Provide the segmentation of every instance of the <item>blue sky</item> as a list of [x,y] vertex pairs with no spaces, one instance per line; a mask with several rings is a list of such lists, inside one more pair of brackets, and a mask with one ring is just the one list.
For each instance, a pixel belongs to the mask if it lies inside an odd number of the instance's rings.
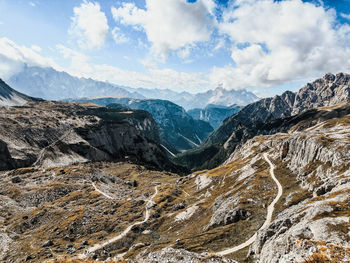
[[350,71],[350,0],[325,1],[311,1],[291,0],[285,1],[259,0],[144,0],[128,1],[106,0],[100,1],[78,0],[62,0],[58,1],[40,0],[0,0],[0,77],[7,78],[19,70],[24,63],[31,65],[50,66],[80,77],[87,77],[133,87],[160,88],[168,88],[178,91],[196,92],[214,88],[221,84],[227,89],[246,89],[254,92],[260,96],[269,96],[287,90],[296,90],[306,82],[321,76],[327,72]]

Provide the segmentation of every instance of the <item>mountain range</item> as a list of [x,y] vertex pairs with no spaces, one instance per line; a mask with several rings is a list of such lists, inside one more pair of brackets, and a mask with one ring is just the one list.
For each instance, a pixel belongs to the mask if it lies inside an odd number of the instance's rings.
[[183,107],[187,110],[197,108],[204,108],[210,104],[222,106],[230,106],[236,104],[242,106],[246,105],[260,99],[252,93],[245,90],[227,90],[220,86],[214,89],[194,94],[187,92],[180,92],[182,93],[175,92],[169,89],[152,89],[138,88],[136,89],[126,88],[130,91],[136,92],[148,98],[170,100],[175,103]]
[[[342,102],[350,101],[350,74],[339,73],[335,75],[331,74],[327,74],[322,78],[316,80],[312,83],[309,83],[298,92],[294,93],[289,91],[271,98],[266,98],[250,104],[241,109],[238,113],[233,115],[225,120],[220,127],[213,132],[198,148],[178,156],[178,162],[196,169],[213,168],[225,161],[228,157],[238,146],[243,144],[248,139],[252,138],[257,135],[261,134],[260,128],[263,124],[277,119],[289,117],[309,109],[326,106],[330,106],[338,104]],[[205,159],[201,158],[204,153],[208,157]]]
[[186,110],[194,108],[203,108],[210,104],[214,104],[228,106],[233,104],[244,105],[248,104],[258,99],[253,93],[243,90],[226,90],[221,87],[205,92],[194,94],[187,92],[178,92],[168,89],[158,89],[132,88],[113,84],[106,82],[98,81],[91,79],[74,77],[65,72],[56,71],[52,68],[45,68],[25,65],[21,71],[11,76],[7,81],[9,85],[18,91],[31,96],[49,100],[61,100],[71,98],[71,99],[91,97],[101,97],[105,96],[109,97],[128,98],[142,99],[143,98],[169,100],[185,108]]
[[71,100],[68,101],[83,102],[87,102],[110,107],[120,107],[120,105],[132,109],[145,110],[151,114],[158,125],[160,133],[160,137],[162,145],[168,152],[172,156],[180,152],[197,147],[202,141],[204,141],[213,130],[209,123],[202,120],[193,119],[183,108],[167,100],[149,99],[112,98],[79,99]]
[[13,76],[7,81],[11,87],[30,96],[37,97],[48,100],[60,100],[70,98],[90,97],[97,96],[108,96],[139,98],[145,98],[140,94],[127,91],[125,88],[112,84],[91,79],[74,77],[65,72],[56,71],[55,69],[49,68],[24,66],[23,70]]

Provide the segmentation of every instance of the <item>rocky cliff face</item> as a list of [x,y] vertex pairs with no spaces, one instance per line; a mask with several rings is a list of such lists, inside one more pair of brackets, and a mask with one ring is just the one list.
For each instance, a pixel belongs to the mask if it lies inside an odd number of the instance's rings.
[[94,99],[86,99],[72,100],[75,101],[80,101],[94,103],[100,105],[108,105],[108,107],[120,107],[120,105],[134,109],[144,110],[150,113],[157,123],[159,128],[161,141],[162,144],[172,155],[185,150],[191,149],[199,145],[213,130],[209,123],[199,120],[195,120],[181,107],[167,100],[157,100],[151,99],[139,100],[124,98],[98,98]]
[[[238,113],[225,120],[221,126],[211,134],[199,148],[193,151],[178,156],[178,162],[189,166],[192,168],[212,168],[220,164],[234,151],[238,144],[243,143],[242,138],[247,139],[251,138],[256,135],[260,134],[260,127],[263,123],[272,121],[277,119],[289,117],[313,108],[336,105],[341,102],[345,102],[350,101],[350,74],[339,73],[338,75],[327,74],[321,79],[319,79],[301,89],[298,93],[286,92],[279,96],[264,99],[246,106]],[[203,161],[200,157],[204,151],[210,155]]]
[[159,139],[157,127],[153,119],[149,113],[142,111],[124,111],[95,106],[41,101],[43,102],[30,103],[25,106],[6,109],[1,110],[0,120],[1,124],[0,135],[2,157],[0,161],[2,170],[34,165],[46,167],[53,166],[59,166],[90,161],[109,161],[127,157],[151,164],[161,168],[172,168],[171,164],[167,159],[165,151],[158,145]]
[[322,78],[308,84],[299,91],[296,96],[294,101],[292,115],[302,112],[307,109],[335,105],[345,101],[350,101],[350,75],[348,74],[341,73],[334,75],[329,73]]

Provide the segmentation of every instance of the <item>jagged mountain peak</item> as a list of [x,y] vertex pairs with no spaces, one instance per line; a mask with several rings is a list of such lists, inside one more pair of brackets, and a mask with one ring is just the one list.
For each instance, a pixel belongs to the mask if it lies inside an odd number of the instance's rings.
[[299,91],[296,95],[293,107],[292,115],[302,112],[307,109],[320,107],[325,106],[330,106],[335,105],[341,102],[350,100],[350,75],[345,73],[339,73],[335,75],[330,73],[326,73],[323,77],[318,79],[311,83],[309,83]]

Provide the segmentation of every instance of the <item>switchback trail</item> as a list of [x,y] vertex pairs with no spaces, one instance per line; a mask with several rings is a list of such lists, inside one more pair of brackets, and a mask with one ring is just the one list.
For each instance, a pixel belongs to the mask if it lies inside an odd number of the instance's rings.
[[275,166],[269,159],[266,152],[265,154],[264,152],[264,157],[267,163],[269,163],[270,167],[270,174],[275,183],[277,184],[278,188],[278,193],[277,195],[270,205],[268,206],[266,219],[264,223],[256,233],[249,239],[243,243],[234,247],[218,252],[214,253],[220,256],[224,256],[233,253],[242,249],[250,245],[256,240],[257,234],[258,231],[264,229],[267,225],[271,223],[273,213],[275,204],[278,202],[283,193],[283,189],[280,183],[275,176],[274,172]]
[[140,221],[128,226],[122,233],[100,244],[96,244],[93,246],[85,250],[84,254],[81,254],[76,257],[81,258],[85,258],[96,251],[103,248],[108,245],[113,243],[118,240],[119,240],[127,235],[134,226],[142,224],[148,221],[150,216],[150,210],[152,206],[153,202],[153,200],[156,196],[158,193],[158,187],[160,185],[155,186],[155,192],[148,200],[145,207],[145,217],[143,221]]

